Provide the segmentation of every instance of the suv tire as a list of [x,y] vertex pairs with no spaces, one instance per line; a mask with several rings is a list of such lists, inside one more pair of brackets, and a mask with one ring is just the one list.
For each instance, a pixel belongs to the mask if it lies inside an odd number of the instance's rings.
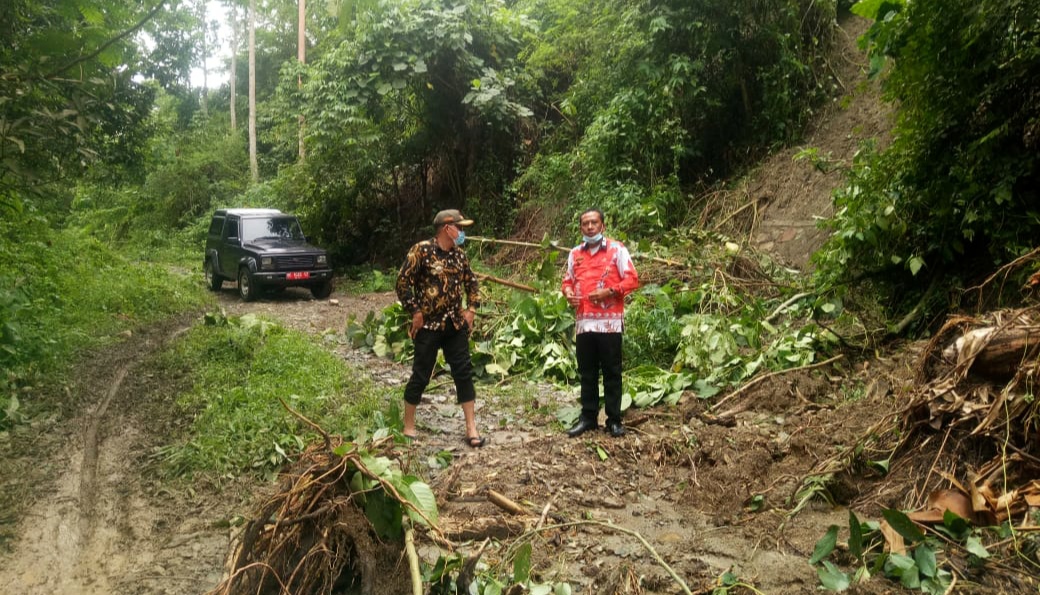
[[258,289],[255,284],[251,274],[247,267],[243,267],[239,269],[238,280],[238,288],[240,296],[243,300],[248,302],[253,301],[258,297]]
[[212,259],[207,258],[204,264],[204,272],[206,284],[211,291],[219,291],[223,285],[223,278],[214,272],[214,269]]
[[331,280],[318,285],[312,286],[310,290],[314,298],[319,299],[324,299],[329,297],[333,290],[333,286]]

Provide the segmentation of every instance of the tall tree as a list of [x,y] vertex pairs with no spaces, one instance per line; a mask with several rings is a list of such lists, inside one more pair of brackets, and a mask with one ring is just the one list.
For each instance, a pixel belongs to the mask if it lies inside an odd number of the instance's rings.
[[259,182],[259,175],[256,140],[256,50],[255,35],[256,13],[256,0],[250,0],[249,13],[248,46],[248,67],[249,71],[248,90],[249,113],[248,118],[249,153],[251,178],[254,183]]
[[230,101],[229,105],[230,115],[230,126],[232,131],[237,130],[237,111],[236,107],[237,93],[237,57],[239,45],[239,25],[237,8],[233,5],[230,9],[230,18],[232,31],[229,81]]
[[[306,63],[306,0],[298,0],[298,60],[301,66]],[[304,135],[304,117],[302,113],[299,116],[299,158],[301,161],[305,158]],[[297,75],[297,83],[298,89],[302,89],[302,75]]]

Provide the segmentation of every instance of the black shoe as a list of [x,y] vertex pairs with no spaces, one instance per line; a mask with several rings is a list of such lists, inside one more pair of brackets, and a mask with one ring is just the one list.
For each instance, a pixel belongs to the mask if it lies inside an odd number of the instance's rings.
[[572,438],[579,436],[587,431],[598,429],[598,426],[596,422],[583,419],[580,419],[571,429],[567,431],[567,435]]
[[621,422],[615,421],[608,421],[606,428],[609,433],[612,437],[619,437],[624,436],[626,432],[624,427]]

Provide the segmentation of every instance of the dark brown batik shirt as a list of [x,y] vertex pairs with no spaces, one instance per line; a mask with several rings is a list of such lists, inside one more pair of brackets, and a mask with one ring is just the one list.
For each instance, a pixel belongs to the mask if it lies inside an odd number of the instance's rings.
[[424,318],[423,328],[431,330],[444,330],[449,320],[457,330],[463,328],[465,322],[462,314],[464,295],[468,308],[476,310],[480,304],[479,284],[465,254],[460,248],[454,246],[446,251],[440,248],[435,240],[426,240],[416,244],[410,249],[400,270],[396,285],[397,295],[405,310],[412,314],[421,310]]

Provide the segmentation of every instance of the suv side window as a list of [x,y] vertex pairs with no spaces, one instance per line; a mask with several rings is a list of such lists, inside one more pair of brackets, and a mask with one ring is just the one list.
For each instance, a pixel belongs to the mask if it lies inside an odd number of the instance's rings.
[[226,239],[234,237],[239,237],[239,223],[238,219],[233,218],[229,218],[226,223],[224,230],[223,239]]
[[210,227],[207,234],[211,237],[219,237],[222,230],[223,226],[225,220],[224,217],[214,217],[211,222]]

